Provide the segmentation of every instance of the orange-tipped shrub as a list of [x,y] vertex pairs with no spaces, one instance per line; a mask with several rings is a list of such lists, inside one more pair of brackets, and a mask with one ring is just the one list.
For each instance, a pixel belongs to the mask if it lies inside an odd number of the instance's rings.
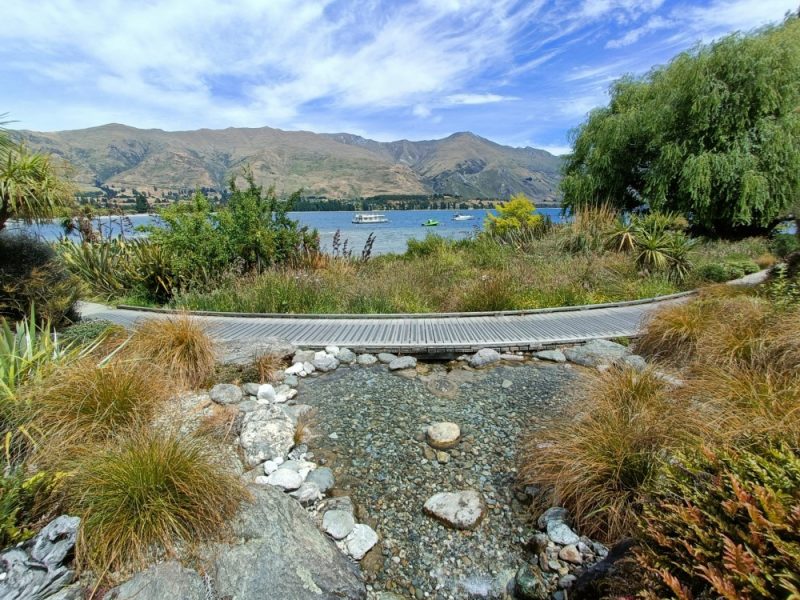
[[200,386],[214,370],[215,360],[213,343],[202,324],[185,313],[160,319],[151,319],[138,326],[131,340],[130,351],[151,361],[163,369],[173,378],[182,384],[191,387]]

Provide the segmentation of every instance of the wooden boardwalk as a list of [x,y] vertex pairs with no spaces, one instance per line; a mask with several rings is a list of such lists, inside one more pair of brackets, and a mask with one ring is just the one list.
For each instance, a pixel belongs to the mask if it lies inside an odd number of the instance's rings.
[[[554,345],[638,335],[647,316],[665,303],[678,302],[686,295],[678,295],[649,301],[525,312],[436,315],[338,315],[332,316],[312,315],[226,316],[200,313],[195,317],[204,322],[213,338],[221,342],[243,342],[277,338],[286,340],[300,347],[315,349],[331,345],[350,348],[355,351],[385,351],[413,354],[461,353],[487,348],[508,351],[539,349]],[[81,312],[86,318],[101,318],[130,327],[143,319],[168,317],[168,313],[110,307],[98,304],[82,303]]]

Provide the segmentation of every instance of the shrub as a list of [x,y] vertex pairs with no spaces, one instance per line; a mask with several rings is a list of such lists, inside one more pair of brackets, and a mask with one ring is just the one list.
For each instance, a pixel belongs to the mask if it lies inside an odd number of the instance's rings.
[[80,281],[75,277],[58,261],[56,253],[49,244],[25,235],[0,235],[0,314],[14,321],[26,317],[34,304],[40,319],[56,324],[66,321],[76,320],[75,305],[80,296],[81,288]]
[[135,354],[152,361],[183,385],[195,387],[203,383],[213,371],[215,362],[213,342],[206,333],[205,328],[199,321],[186,314],[179,314],[159,319],[150,319],[138,325],[131,340],[131,351]]
[[123,327],[110,321],[101,319],[89,319],[82,320],[60,331],[58,334],[61,344],[71,346],[85,346],[91,343],[102,340],[108,336],[121,334],[125,331]]
[[0,471],[0,548],[6,548],[11,545],[25,540],[31,537],[40,524],[44,513],[43,509],[57,479],[43,471],[33,474],[28,474],[20,466]]
[[743,599],[758,600],[799,597],[800,586],[800,453],[787,445],[773,445],[744,450],[693,451],[679,454],[663,466],[663,475],[649,483],[638,530],[642,545],[639,557],[652,576],[646,584],[650,598],[662,597],[665,591],[682,600],[717,597],[733,600]]
[[425,237],[421,240],[410,238],[407,242],[407,249],[405,253],[405,257],[422,257],[436,254],[448,246],[452,245],[451,241],[432,233],[427,233]]
[[143,566],[147,560],[162,552],[174,555],[178,543],[192,544],[204,539],[220,537],[227,529],[227,522],[248,495],[237,475],[228,473],[219,460],[219,452],[205,439],[155,431],[136,430],[104,445],[91,448],[77,460],[72,477],[67,482],[67,501],[69,512],[82,517],[78,550],[78,561],[100,573],[131,566]]
[[616,369],[586,379],[583,400],[569,417],[557,421],[545,430],[530,433],[522,442],[519,474],[523,482],[552,490],[553,501],[568,508],[572,512],[581,531],[590,536],[598,535],[608,540],[613,540],[632,531],[634,519],[632,510],[641,488],[654,477],[659,460],[665,451],[676,448],[699,429],[698,419],[687,403],[669,398],[666,383],[649,370],[638,372],[630,368]]
[[723,283],[731,279],[729,275],[729,270],[726,265],[719,263],[709,263],[697,267],[696,274],[701,280],[717,283]]
[[784,258],[789,255],[800,250],[800,238],[796,234],[784,233],[777,233],[772,236],[769,245],[770,251],[780,258]]
[[541,225],[543,221],[541,215],[535,214],[536,206],[523,194],[516,194],[507,202],[500,204],[496,207],[497,215],[488,214],[484,224],[486,232],[490,235],[502,236],[515,231],[535,228]]
[[168,398],[172,390],[156,369],[142,361],[130,361],[114,360],[99,366],[94,359],[85,359],[65,366],[55,371],[42,385],[30,390],[35,402],[35,419],[41,430],[56,438],[65,440],[75,439],[80,443],[88,439],[100,439],[108,437],[120,430],[148,422]]

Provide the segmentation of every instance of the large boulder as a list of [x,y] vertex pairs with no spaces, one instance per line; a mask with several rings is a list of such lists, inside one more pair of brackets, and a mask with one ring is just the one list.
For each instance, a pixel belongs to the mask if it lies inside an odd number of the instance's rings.
[[264,338],[249,339],[241,338],[216,340],[215,349],[218,361],[226,364],[251,365],[258,357],[269,354],[284,357],[291,355],[295,352],[296,348],[292,343],[284,339],[276,337],[268,337]]
[[250,466],[255,466],[267,460],[282,457],[288,454],[294,443],[294,434],[295,428],[291,419],[278,407],[265,406],[264,408],[250,412],[244,414],[241,432],[239,438],[240,445],[244,451],[246,463]]
[[613,364],[623,360],[631,352],[628,348],[620,344],[606,340],[593,340],[582,345],[569,348],[564,351],[566,358],[572,362],[583,366],[592,367]]
[[496,350],[488,348],[484,348],[475,353],[469,360],[470,367],[478,368],[490,365],[500,361],[502,358],[500,354]]
[[168,598],[187,600],[204,600],[206,596],[206,587],[202,577],[195,570],[183,567],[179,562],[173,560],[155,565],[137,574],[131,579],[106,594],[103,600],[162,600]]
[[321,533],[306,511],[293,499],[271,487],[253,487],[254,504],[245,506],[234,523],[234,532],[242,541],[236,544],[216,544],[212,556],[216,590],[219,597],[229,597],[233,600],[244,600],[254,598],[280,598],[284,600],[329,599],[365,599],[366,591],[358,567],[343,555],[329,538]]

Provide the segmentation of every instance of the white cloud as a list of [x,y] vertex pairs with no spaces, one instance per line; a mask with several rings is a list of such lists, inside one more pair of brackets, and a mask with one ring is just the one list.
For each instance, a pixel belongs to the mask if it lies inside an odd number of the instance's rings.
[[649,33],[659,30],[673,27],[675,23],[672,21],[659,16],[653,16],[642,26],[629,30],[624,36],[610,41],[606,43],[606,48],[619,48],[630,45],[636,42],[642,37]]
[[518,98],[513,96],[506,96],[490,93],[476,94],[478,93],[462,93],[446,96],[444,99],[446,104],[455,105],[479,105],[514,100],[518,100]]

